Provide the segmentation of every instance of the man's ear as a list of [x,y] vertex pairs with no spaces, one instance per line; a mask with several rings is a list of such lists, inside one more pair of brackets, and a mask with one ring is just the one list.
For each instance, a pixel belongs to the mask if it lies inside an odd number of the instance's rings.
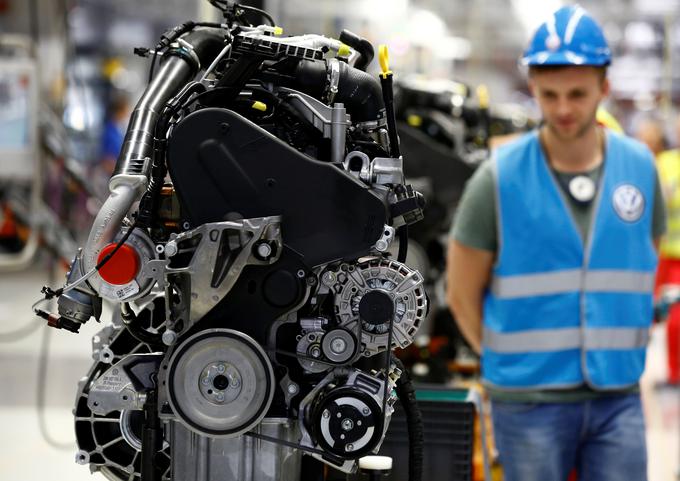
[[531,95],[535,97],[535,85],[534,80],[530,77],[527,82],[528,88]]
[[602,94],[603,98],[608,97],[610,93],[610,84],[609,80],[606,76],[602,81]]

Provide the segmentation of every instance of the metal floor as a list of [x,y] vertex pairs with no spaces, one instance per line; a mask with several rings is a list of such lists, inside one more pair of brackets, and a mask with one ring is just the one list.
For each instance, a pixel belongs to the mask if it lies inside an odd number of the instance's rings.
[[[106,479],[98,474],[92,477],[87,467],[77,465],[74,460],[76,450],[71,413],[77,382],[89,369],[91,362],[90,337],[102,327],[92,320],[83,327],[78,335],[51,329],[38,329],[21,341],[6,343],[5,334],[32,323],[30,305],[38,299],[41,286],[47,282],[46,268],[39,263],[29,271],[0,275],[0,460],[0,481],[73,481]],[[662,325],[653,329],[646,373],[642,383],[643,397],[648,428],[649,481],[674,481],[680,455],[678,431],[680,427],[680,390],[654,388],[665,376],[665,331]],[[60,450],[50,446],[40,433],[36,403],[37,375],[40,349],[44,336],[48,336],[49,346],[46,392],[45,424],[48,434],[54,441],[68,445]]]

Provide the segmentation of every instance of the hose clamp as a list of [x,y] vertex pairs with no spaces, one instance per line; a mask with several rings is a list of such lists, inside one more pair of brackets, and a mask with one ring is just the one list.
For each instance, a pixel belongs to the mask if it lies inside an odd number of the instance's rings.
[[200,58],[199,58],[194,49],[193,45],[181,38],[177,39],[177,44],[183,48],[191,57],[196,63],[198,70],[200,70],[201,66]]
[[338,92],[338,88],[340,79],[340,61],[336,58],[332,58],[328,61],[327,78],[327,85],[326,89],[324,93],[324,99],[328,105],[332,105],[335,97]]

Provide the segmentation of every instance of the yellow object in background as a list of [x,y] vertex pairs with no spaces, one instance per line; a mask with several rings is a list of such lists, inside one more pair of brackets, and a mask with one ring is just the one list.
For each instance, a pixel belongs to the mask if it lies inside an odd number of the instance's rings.
[[124,68],[123,63],[121,59],[117,57],[111,57],[104,62],[102,66],[102,73],[106,79],[111,80],[114,75],[119,71]]
[[412,114],[407,117],[407,123],[412,127],[420,127],[422,124],[423,120],[421,116],[413,114]]
[[601,107],[597,109],[596,118],[597,122],[613,131],[617,133],[623,134],[624,131],[620,124],[614,116],[606,110]]
[[680,258],[680,150],[676,149],[660,153],[657,158],[657,168],[662,189],[664,196],[667,209],[667,233],[662,238],[660,246],[660,252],[663,256],[676,259]]
[[490,104],[490,96],[489,91],[486,85],[481,84],[477,87],[477,91],[476,91],[479,104],[479,107],[483,109],[488,109]]

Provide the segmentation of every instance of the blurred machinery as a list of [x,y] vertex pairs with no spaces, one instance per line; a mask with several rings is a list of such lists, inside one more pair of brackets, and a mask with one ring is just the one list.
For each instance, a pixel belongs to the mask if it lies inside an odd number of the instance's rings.
[[[460,82],[412,77],[399,83],[396,95],[396,110],[405,170],[411,183],[428,198],[423,221],[410,228],[409,262],[424,274],[426,289],[430,294],[432,306],[427,320],[419,332],[420,339],[404,353],[400,355],[408,365],[424,361],[416,372],[429,381],[441,382],[449,378],[448,365],[451,359],[470,357],[471,352],[458,332],[445,301],[445,261],[450,225],[465,184],[479,164],[490,156],[490,139],[505,136],[530,129],[533,123],[524,108],[513,105],[492,105],[489,100],[489,91],[481,85],[474,95],[469,86]],[[459,365],[462,371],[468,366]]]
[[18,270],[26,268],[33,259],[39,246],[47,248],[63,264],[68,265],[77,249],[74,237],[73,226],[69,226],[66,217],[76,198],[81,197],[95,205],[99,202],[83,165],[73,158],[71,135],[60,118],[41,97],[39,86],[39,68],[32,52],[32,41],[23,36],[0,36],[0,270]]
[[[224,15],[223,23],[187,22],[165,32],[154,49],[137,48],[138,55],[151,57],[150,82],[132,114],[122,150],[109,183],[110,194],[94,220],[88,240],[72,262],[66,285],[58,289],[43,288],[46,299],[58,298],[58,314],[35,309],[53,327],[75,332],[92,317],[100,319],[103,298],[120,307],[120,314],[93,339],[94,364],[80,384],[74,412],[79,449],[75,460],[112,480],[174,481],[324,479],[324,464],[345,473],[355,472],[361,457],[379,450],[398,396],[408,412],[416,414],[414,391],[393,349],[410,345],[429,310],[423,276],[406,262],[408,226],[423,218],[423,196],[405,181],[392,101],[392,78],[383,49],[380,81],[364,71],[375,54],[370,42],[345,30],[337,40],[314,34],[285,37],[266,12],[222,0],[210,0]],[[390,254],[390,246],[396,238],[401,240],[397,256]],[[418,421],[414,418],[410,435],[417,438]]]
[[23,269],[33,257],[38,247],[38,238],[37,231],[20,232],[17,222],[15,209],[9,204],[21,202],[31,214],[36,212],[40,201],[42,184],[38,132],[38,112],[39,108],[37,64],[31,52],[32,46],[30,39],[20,36],[3,35],[0,39],[0,269]]

